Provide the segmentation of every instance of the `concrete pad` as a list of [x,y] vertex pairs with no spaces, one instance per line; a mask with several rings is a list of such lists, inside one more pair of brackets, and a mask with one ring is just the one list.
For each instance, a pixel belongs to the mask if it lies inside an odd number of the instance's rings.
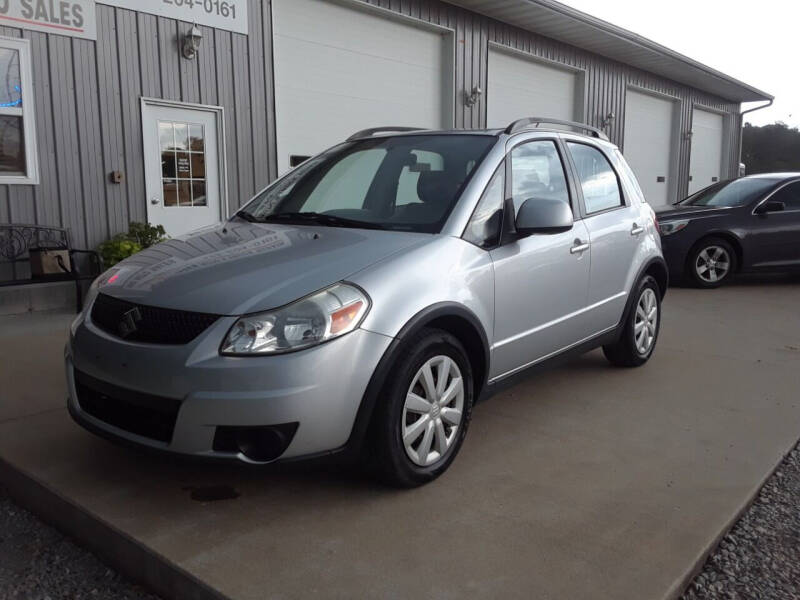
[[[760,285],[747,283],[712,291],[673,289],[667,296],[661,340],[652,361],[639,370],[613,369],[597,351],[555,370],[538,374],[478,406],[463,450],[448,473],[431,485],[411,491],[387,490],[347,470],[295,465],[260,470],[174,461],[119,448],[86,433],[71,422],[63,409],[0,420],[0,457],[18,478],[23,476],[107,526],[107,530],[175,569],[175,574],[231,598],[362,597],[422,597],[651,598],[676,596],[699,562],[800,435],[800,286],[795,279]],[[191,490],[211,485],[233,486],[241,496],[235,499],[204,503],[191,500]],[[126,570],[166,594],[171,590],[143,567]],[[61,373],[61,353],[53,348],[41,370]],[[41,384],[45,396],[55,393],[48,375]],[[13,387],[2,390],[14,405],[19,392]]]

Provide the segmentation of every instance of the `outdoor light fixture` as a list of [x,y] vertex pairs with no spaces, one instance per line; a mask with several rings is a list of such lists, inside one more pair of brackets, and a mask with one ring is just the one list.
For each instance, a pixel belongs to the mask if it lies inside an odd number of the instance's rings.
[[694,132],[691,130],[690,130],[685,133],[685,139],[687,140],[691,140]]
[[188,33],[184,36],[182,49],[184,58],[191,60],[195,58],[199,49],[203,37],[202,33],[195,24]]
[[615,112],[609,112],[601,122],[601,128],[605,130],[606,129],[611,126],[615,119]]
[[466,94],[465,104],[470,107],[474,106],[477,102],[482,92],[481,88],[477,86],[474,86],[470,93]]

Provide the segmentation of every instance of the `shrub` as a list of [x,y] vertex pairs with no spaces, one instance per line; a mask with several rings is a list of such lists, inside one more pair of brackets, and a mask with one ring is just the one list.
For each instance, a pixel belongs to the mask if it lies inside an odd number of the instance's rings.
[[98,250],[102,258],[105,267],[109,267],[134,254],[144,249],[167,239],[166,233],[162,225],[156,226],[144,223],[132,222],[127,233],[120,233],[99,245]]

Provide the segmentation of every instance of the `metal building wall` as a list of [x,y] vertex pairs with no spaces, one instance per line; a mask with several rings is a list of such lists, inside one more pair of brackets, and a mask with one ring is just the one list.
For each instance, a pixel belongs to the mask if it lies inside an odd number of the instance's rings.
[[[0,222],[47,224],[68,227],[75,247],[93,247],[117,232],[126,230],[129,221],[146,219],[140,97],[153,97],[185,102],[224,106],[228,175],[228,200],[232,210],[276,176],[275,159],[271,26],[269,2],[248,0],[250,36],[204,27],[202,46],[197,60],[187,61],[180,56],[179,41],[192,24],[148,14],[97,4],[97,42],[0,26],[0,35],[30,39],[40,172],[40,185],[0,185]],[[109,173],[123,170],[126,180],[121,184],[109,183]]]
[[[228,173],[228,203],[232,210],[276,176],[274,109],[270,0],[249,0],[250,35],[246,36],[201,26],[204,37],[198,59],[190,62],[180,57],[178,42],[191,23],[97,4],[97,42],[0,26],[0,35],[31,39],[39,158],[41,175],[39,186],[0,185],[0,222],[48,224],[69,227],[75,246],[92,247],[125,228],[130,220],[145,220],[146,205],[140,106],[141,96],[224,106]],[[477,85],[486,90],[489,43],[502,44],[544,59],[553,60],[586,71],[585,100],[586,121],[596,126],[611,111],[617,116],[609,132],[611,139],[624,147],[622,133],[626,87],[632,85],[677,97],[681,105],[679,175],[683,194],[688,186],[690,140],[684,135],[691,127],[692,106],[696,104],[727,113],[727,176],[734,175],[738,164],[739,105],[438,0],[358,0],[456,31],[455,115],[457,127],[485,127],[485,94],[472,108],[464,105],[464,93]],[[116,169],[125,172],[124,184],[110,184],[108,174]]]

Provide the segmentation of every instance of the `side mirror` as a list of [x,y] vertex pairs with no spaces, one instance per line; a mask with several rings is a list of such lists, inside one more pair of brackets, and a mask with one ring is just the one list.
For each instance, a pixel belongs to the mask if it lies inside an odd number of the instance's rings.
[[785,203],[781,201],[777,201],[769,200],[757,208],[756,214],[764,214],[774,212],[781,212],[785,210]]
[[537,233],[553,234],[568,231],[573,227],[573,214],[570,206],[562,200],[549,198],[530,198],[524,201],[517,214],[515,222],[515,227],[519,236],[526,236]]

